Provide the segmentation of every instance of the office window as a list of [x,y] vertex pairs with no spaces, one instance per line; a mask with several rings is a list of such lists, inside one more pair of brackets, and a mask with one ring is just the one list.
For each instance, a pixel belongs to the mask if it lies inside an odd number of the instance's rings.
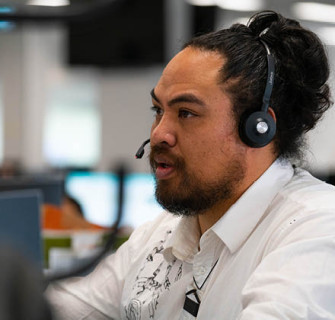
[[100,155],[100,118],[97,103],[97,90],[95,85],[90,81],[72,82],[66,80],[63,84],[52,88],[47,98],[47,104],[44,127],[43,147],[43,151],[48,163],[57,167],[64,167],[68,166],[75,167],[89,167],[97,165]]

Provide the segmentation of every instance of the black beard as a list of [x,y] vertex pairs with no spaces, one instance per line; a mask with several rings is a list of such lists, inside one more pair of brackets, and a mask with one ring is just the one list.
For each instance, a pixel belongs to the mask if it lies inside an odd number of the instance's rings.
[[[182,179],[179,185],[174,185],[168,180],[156,180],[156,187],[155,196],[159,204],[164,208],[175,215],[186,216],[194,216],[199,215],[211,208],[220,201],[228,200],[233,196],[233,192],[237,184],[243,179],[244,175],[243,166],[238,162],[234,162],[234,164],[230,166],[229,171],[221,180],[216,180],[212,182],[206,181],[202,181],[194,175],[187,172],[185,163],[182,159],[174,157],[174,168]],[[150,163],[153,173],[155,170],[155,164],[153,160],[154,154],[160,153],[164,153],[161,148],[154,147],[151,151],[150,158]]]
[[[159,204],[164,208],[175,215],[188,216],[195,216],[203,213],[214,206],[219,201],[230,198],[231,193],[229,188],[222,188],[215,186],[205,185],[197,183],[194,179],[192,184],[190,177],[185,175],[185,179],[179,185],[177,190],[170,191],[169,187],[164,185],[165,181],[156,181],[156,187],[155,196]],[[180,194],[179,190],[184,190]]]

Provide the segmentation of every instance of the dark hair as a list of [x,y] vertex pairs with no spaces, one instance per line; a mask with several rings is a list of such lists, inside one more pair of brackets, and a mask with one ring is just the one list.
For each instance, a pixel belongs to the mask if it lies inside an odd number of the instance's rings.
[[274,87],[269,105],[275,111],[277,122],[277,132],[274,140],[277,155],[288,158],[299,158],[302,154],[302,148],[304,144],[304,133],[312,129],[323,114],[331,106],[329,85],[326,83],[329,76],[329,68],[327,56],[323,45],[317,36],[312,32],[302,27],[297,21],[285,18],[281,15],[272,11],[264,11],[254,15],[249,21],[249,25],[235,24],[229,28],[196,37],[185,44],[184,48],[191,47],[220,53],[226,60],[220,71],[221,78],[219,82],[225,84],[224,88],[230,95],[234,105],[234,111],[237,122],[246,110],[253,109],[260,110],[267,77],[267,64],[266,51],[260,40],[260,34],[268,27],[267,33],[261,35],[261,39],[266,42],[275,58],[275,74]]

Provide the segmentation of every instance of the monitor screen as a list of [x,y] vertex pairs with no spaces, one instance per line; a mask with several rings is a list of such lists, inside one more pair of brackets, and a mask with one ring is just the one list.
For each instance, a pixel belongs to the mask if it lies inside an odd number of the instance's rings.
[[[165,15],[164,7],[165,5],[163,0],[134,0],[130,1],[123,1],[122,5],[105,10],[104,15],[93,16],[88,22],[85,18],[81,21],[78,20],[68,23],[68,48],[67,53],[68,61],[71,66],[78,66],[89,65],[99,67],[130,67],[157,64],[163,63],[165,56]],[[84,1],[76,0],[79,3]]]
[[40,225],[40,216],[41,194],[39,190],[20,190],[16,191],[0,192],[0,240],[2,245],[7,245],[17,250],[28,259],[41,268],[43,264],[43,258]]
[[42,202],[59,206],[62,202],[64,190],[64,182],[63,178],[55,178],[39,176],[19,176],[17,177],[0,179],[0,191],[26,190],[36,189],[41,191]]
[[[105,172],[73,172],[68,175],[65,181],[65,190],[68,195],[78,201],[82,207],[85,218],[92,223],[104,226],[111,226],[116,221],[117,211],[118,183],[117,175]],[[139,173],[126,175],[125,182],[125,192],[123,216],[121,222],[121,226],[135,228],[148,221],[152,220],[163,211],[162,207],[158,204],[154,196],[155,181],[151,174]]]

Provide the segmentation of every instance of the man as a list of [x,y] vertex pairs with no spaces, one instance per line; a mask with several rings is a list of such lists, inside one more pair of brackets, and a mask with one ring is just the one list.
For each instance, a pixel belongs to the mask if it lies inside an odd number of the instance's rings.
[[314,126],[323,113],[330,105],[328,84],[329,68],[323,46],[313,33],[304,29],[295,21],[286,19],[273,12],[262,12],[253,17],[248,26],[238,25],[193,39],[168,64],[156,86],[151,92],[155,117],[151,132],[150,162],[157,181],[156,197],[168,212],[135,231],[128,242],[113,255],[108,257],[88,276],[54,284],[48,291],[49,299],[61,319],[169,319],[335,319],[335,188],[314,178],[304,170],[292,166],[288,159],[299,159],[302,150],[303,134]]

